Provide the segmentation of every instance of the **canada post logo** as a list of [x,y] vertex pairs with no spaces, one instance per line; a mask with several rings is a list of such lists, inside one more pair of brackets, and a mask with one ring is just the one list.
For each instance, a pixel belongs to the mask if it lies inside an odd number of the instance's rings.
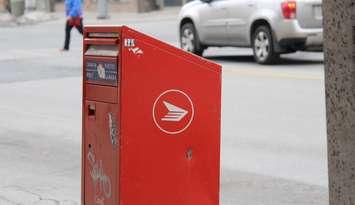
[[156,126],[162,131],[168,134],[177,134],[181,133],[187,129],[193,121],[194,115],[194,108],[193,103],[190,97],[184,92],[179,90],[172,89],[164,92],[159,95],[155,101],[153,107],[153,119]]

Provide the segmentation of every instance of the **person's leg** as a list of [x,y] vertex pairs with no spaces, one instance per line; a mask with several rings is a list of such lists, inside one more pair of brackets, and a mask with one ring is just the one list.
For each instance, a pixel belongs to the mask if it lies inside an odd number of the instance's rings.
[[83,20],[81,17],[80,22],[80,24],[76,26],[76,27],[80,34],[81,33],[83,36]]
[[72,25],[70,25],[69,20],[66,21],[65,34],[65,39],[64,48],[62,49],[67,50],[69,50],[70,38],[70,34],[72,29]]

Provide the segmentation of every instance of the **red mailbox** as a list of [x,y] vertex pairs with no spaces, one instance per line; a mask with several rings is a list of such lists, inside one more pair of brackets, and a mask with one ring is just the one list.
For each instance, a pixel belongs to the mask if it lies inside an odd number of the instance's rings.
[[220,66],[174,47],[124,26],[87,26],[84,33],[83,76],[83,126],[82,171],[82,205],[219,205],[220,145],[221,75]]

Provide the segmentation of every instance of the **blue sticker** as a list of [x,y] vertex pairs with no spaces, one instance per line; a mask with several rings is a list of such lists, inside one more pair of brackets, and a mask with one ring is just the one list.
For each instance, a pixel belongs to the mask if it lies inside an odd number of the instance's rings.
[[117,63],[116,62],[112,62],[96,61],[91,60],[86,62],[86,80],[89,82],[100,84],[108,85],[112,85],[116,86],[118,81]]

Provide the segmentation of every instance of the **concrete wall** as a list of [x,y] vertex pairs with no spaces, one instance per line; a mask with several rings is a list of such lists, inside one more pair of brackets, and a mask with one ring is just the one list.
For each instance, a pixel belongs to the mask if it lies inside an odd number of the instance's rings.
[[[188,0],[109,0],[109,11],[127,11],[148,12],[150,11],[164,8],[164,6],[171,6],[172,4],[176,4],[180,5],[185,2],[190,1]],[[86,10],[91,10],[96,8],[96,1],[98,0],[83,0],[85,1],[84,5]],[[169,1],[168,5],[164,4]],[[63,1],[61,0],[56,0],[59,1]]]
[[166,6],[181,6],[183,4],[183,0],[164,0],[165,7]]
[[164,0],[164,4],[167,6],[181,6],[190,1],[193,1],[191,0]]
[[5,9],[4,0],[0,0],[0,12],[3,12]]
[[7,3],[8,2],[4,0],[0,0],[0,12],[4,12],[6,9]]
[[[109,13],[114,12],[137,12],[138,9],[137,2],[136,0],[109,0],[109,4],[108,9]],[[97,11],[97,1],[95,0],[84,0],[84,2],[83,6],[85,11]],[[64,10],[64,4],[57,4],[56,6],[56,10],[60,11]]]
[[136,0],[138,8],[138,12],[146,12],[151,11],[157,9],[157,7],[156,0]]
[[329,161],[329,183],[330,205],[355,205],[355,45],[355,0],[323,0],[324,18],[325,46],[325,77],[327,112],[328,153]]

